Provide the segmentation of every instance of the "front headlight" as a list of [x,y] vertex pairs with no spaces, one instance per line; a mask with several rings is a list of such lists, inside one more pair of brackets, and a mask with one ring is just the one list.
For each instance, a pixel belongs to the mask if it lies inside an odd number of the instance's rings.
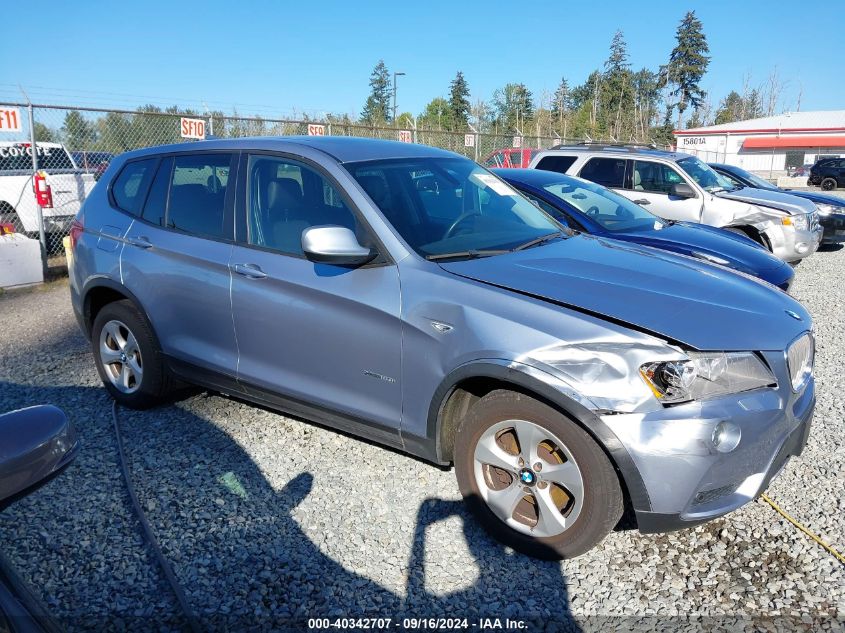
[[688,360],[681,360],[646,363],[640,367],[640,374],[657,399],[664,404],[679,403],[746,391],[775,384],[775,378],[769,369],[755,354],[748,352],[731,352],[727,353],[688,353]]
[[841,213],[845,212],[845,207],[841,206],[837,206],[832,204],[823,203],[821,204],[817,204],[816,206],[820,215],[825,216],[829,215],[833,213]]
[[809,214],[800,214],[798,215],[787,215],[782,218],[782,224],[789,226],[794,226],[798,230],[809,230]]

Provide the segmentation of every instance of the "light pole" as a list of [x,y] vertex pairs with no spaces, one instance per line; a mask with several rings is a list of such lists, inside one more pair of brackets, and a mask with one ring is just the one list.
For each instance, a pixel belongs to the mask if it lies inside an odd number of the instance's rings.
[[392,115],[392,119],[395,123],[396,119],[397,107],[397,76],[403,76],[407,73],[401,72],[393,72],[393,100]]

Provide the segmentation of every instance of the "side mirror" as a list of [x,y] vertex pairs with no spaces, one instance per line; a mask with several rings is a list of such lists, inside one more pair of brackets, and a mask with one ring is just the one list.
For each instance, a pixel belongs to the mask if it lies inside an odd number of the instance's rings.
[[689,184],[685,183],[677,183],[672,186],[671,191],[671,196],[674,197],[684,199],[688,199],[697,197],[695,191]]
[[63,412],[54,406],[42,405],[0,415],[0,510],[5,509],[13,502],[29,494],[62,472],[75,456],[78,449],[78,444],[76,431]]
[[376,253],[371,249],[360,245],[353,231],[345,227],[337,226],[319,226],[308,228],[302,232],[301,243],[304,254],[310,261],[345,266],[359,266],[367,263],[376,257]]

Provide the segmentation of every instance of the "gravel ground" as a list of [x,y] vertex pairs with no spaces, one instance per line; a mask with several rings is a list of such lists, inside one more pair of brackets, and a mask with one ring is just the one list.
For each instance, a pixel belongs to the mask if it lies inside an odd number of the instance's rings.
[[[121,422],[138,493],[165,551],[207,629],[279,628],[312,616],[488,616],[526,619],[532,630],[557,630],[569,618],[585,629],[676,628],[690,622],[727,629],[771,616],[767,629],[842,630],[845,613],[845,567],[760,501],[702,527],[664,535],[615,532],[593,551],[575,560],[552,564],[520,556],[488,538],[462,508],[453,473],[380,447],[220,396],[200,394],[148,413],[121,412]],[[0,515],[0,545],[68,629],[169,629],[184,623],[133,517],[119,471],[110,402],[100,387],[87,344],[78,332],[70,309],[66,283],[59,281],[35,290],[8,292],[0,297],[0,411],[48,401],[64,408],[79,428],[84,443],[78,459],[63,476]],[[840,366],[845,347],[845,249],[823,251],[798,266],[794,293],[815,316],[818,340],[818,405],[809,443],[801,459],[792,460],[768,492],[775,502],[845,553],[845,377]]]

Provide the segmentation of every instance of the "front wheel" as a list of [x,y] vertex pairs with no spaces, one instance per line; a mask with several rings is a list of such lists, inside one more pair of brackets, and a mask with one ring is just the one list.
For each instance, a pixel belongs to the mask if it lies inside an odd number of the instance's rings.
[[829,177],[825,178],[821,181],[821,189],[827,191],[834,191],[837,187],[837,181],[833,178]]
[[586,552],[602,541],[617,523],[623,513],[623,498],[618,478],[608,458],[589,434],[558,411],[532,398],[516,392],[501,390],[486,395],[468,412],[457,433],[455,447],[455,469],[460,490],[465,500],[485,528],[495,537],[519,551],[536,557],[550,559],[571,558]]
[[129,300],[123,300],[108,304],[102,308],[95,318],[91,334],[92,347],[98,372],[107,391],[119,404],[136,409],[145,409],[162,402],[170,391],[170,380],[156,339],[144,316]]

